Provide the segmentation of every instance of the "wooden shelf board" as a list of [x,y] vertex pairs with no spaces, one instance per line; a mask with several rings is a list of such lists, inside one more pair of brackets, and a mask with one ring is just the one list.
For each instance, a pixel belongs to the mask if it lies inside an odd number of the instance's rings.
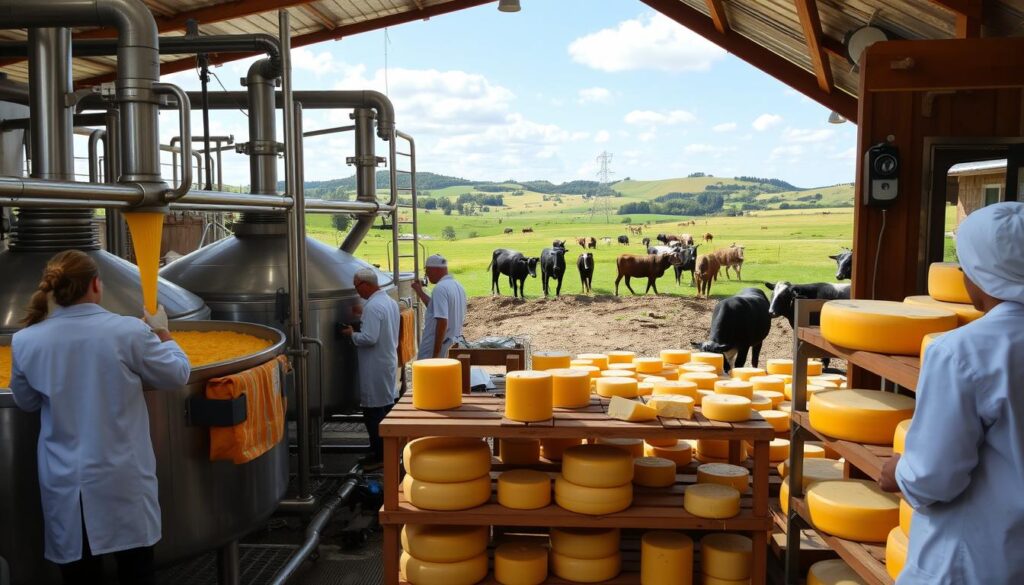
[[[868,585],[894,585],[894,580],[888,575],[885,565],[885,544],[855,542],[840,538],[815,530],[819,538],[849,564]],[[802,498],[792,498],[794,508],[813,530],[806,503]]]
[[[625,571],[613,579],[593,584],[596,585],[640,585],[640,576],[639,572]],[[548,578],[541,585],[578,585],[578,583],[562,579],[550,573]],[[494,578],[493,573],[489,573],[489,575],[476,585],[500,585]],[[398,585],[413,585],[407,581],[399,579]]]
[[799,339],[831,354],[837,358],[846,360],[850,363],[870,371],[911,391],[916,391],[917,383],[920,369],[919,358],[915,356],[902,356],[881,354],[839,347],[832,344],[822,336],[820,327],[808,326],[798,328],[798,335]]
[[809,414],[805,411],[799,411],[793,410],[791,414],[791,421],[811,433],[826,446],[836,451],[850,464],[878,482],[883,465],[893,456],[892,446],[870,445],[832,438],[821,433],[812,428],[809,421]]

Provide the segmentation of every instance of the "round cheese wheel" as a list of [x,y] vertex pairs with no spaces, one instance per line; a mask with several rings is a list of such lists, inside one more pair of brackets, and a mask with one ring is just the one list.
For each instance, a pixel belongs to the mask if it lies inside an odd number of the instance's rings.
[[846,539],[867,542],[885,542],[888,533],[899,524],[898,497],[881,491],[875,482],[863,480],[818,481],[806,489],[806,499],[811,522],[818,530]]
[[752,383],[741,380],[732,379],[728,380],[719,380],[715,382],[714,389],[717,394],[726,394],[744,397],[748,399],[752,398],[753,394],[753,387]]
[[536,470],[516,469],[503,472],[498,479],[497,497],[499,504],[507,508],[527,510],[542,508],[548,506],[551,501],[551,481],[547,474]]
[[644,455],[647,457],[656,457],[671,460],[679,467],[684,467],[692,461],[693,453],[691,445],[685,441],[677,441],[675,444],[666,446],[657,446],[649,444],[644,444]]
[[454,409],[460,407],[462,403],[462,374],[461,365],[458,360],[445,358],[434,358],[417,360],[412,363],[413,407],[423,410],[441,410]]
[[[769,399],[772,405],[772,410],[785,399],[783,391],[763,390],[759,390],[755,389],[753,393],[756,396],[761,396]],[[783,384],[782,388],[784,388]]]
[[644,442],[642,439],[626,438],[610,438],[598,437],[597,444],[613,447],[621,450],[627,453],[631,457],[642,457],[644,454]]
[[789,374],[772,374],[772,375],[780,378],[783,380],[784,384],[789,384],[792,382],[793,376]]
[[635,375],[638,382],[646,382],[652,384],[658,382],[667,381],[667,378],[659,375],[643,374],[639,374]]
[[551,369],[547,371],[551,375],[552,383],[552,406],[558,408],[581,408],[590,404],[590,377],[587,371],[576,369]]
[[705,463],[697,467],[697,483],[710,483],[729,486],[735,489],[741,493],[745,493],[749,491],[750,472],[745,467],[724,463]]
[[928,295],[936,300],[953,303],[970,304],[971,300],[966,287],[965,276],[957,263],[939,262],[930,264],[928,275]]
[[402,580],[406,581],[413,585],[473,585],[484,579],[488,572],[488,555],[485,553],[464,561],[445,563],[430,562],[412,557],[408,552],[403,552],[400,559],[400,571]]
[[729,533],[711,533],[703,537],[700,542],[702,571],[707,575],[721,579],[730,580],[741,580],[750,579],[751,573],[753,544],[750,538],[739,534]]
[[616,528],[550,528],[551,547],[553,551],[567,557],[586,560],[603,558],[618,554],[620,547],[620,530]]
[[826,340],[841,347],[885,354],[917,355],[920,349],[922,338],[929,333],[947,331],[957,326],[957,316],[950,311],[923,307],[888,301],[848,300],[833,300],[824,304],[821,313],[821,333]]
[[426,510],[445,511],[453,511],[470,509],[487,503],[491,495],[491,480],[489,475],[465,482],[451,483],[441,483],[429,482],[415,479],[411,474],[406,474],[402,484],[404,493],[407,500],[415,507]]
[[633,478],[634,485],[655,488],[668,487],[675,484],[677,466],[674,461],[659,457],[641,457],[633,460],[634,467]]
[[574,484],[586,487],[601,488],[618,487],[633,480],[633,458],[629,452],[615,446],[596,444],[598,445],[582,445],[569,448],[563,454],[561,471],[564,479]]
[[680,375],[680,380],[690,381],[696,384],[698,389],[709,390],[714,390],[715,383],[720,380],[717,374],[709,372],[688,372]]
[[570,368],[581,366],[595,366],[594,360],[577,358],[575,358],[570,360]]
[[695,352],[691,354],[691,360],[698,363],[702,363],[714,366],[716,368],[716,372],[720,374],[724,371],[724,355],[719,353],[709,352]]
[[608,356],[601,353],[586,353],[577,355],[577,359],[582,359],[591,360],[593,365],[602,370],[608,369],[609,363]]
[[491,452],[487,444],[478,438],[440,437],[424,437],[408,442],[403,451],[404,466],[407,473],[420,480],[429,482],[446,483],[462,482],[476,479],[488,474],[491,466]]
[[904,453],[906,436],[911,424],[912,419],[906,419],[899,422],[895,428],[893,440],[893,452],[899,454]]
[[[730,440],[704,439],[699,439],[696,441],[698,454],[706,458],[728,460]],[[747,447],[744,442],[740,442],[740,460],[746,459],[748,455]]]
[[823,364],[820,360],[812,359],[808,360],[807,369],[807,376],[817,376],[822,375],[823,371]]
[[692,539],[683,533],[671,531],[656,530],[644,533],[641,539],[641,570],[640,581],[641,585],[677,585],[688,582],[693,570],[693,554],[694,548]]
[[[635,375],[636,371],[636,365],[631,361],[627,363],[623,362],[614,363],[615,369],[620,370],[625,370],[633,372]],[[610,366],[612,365],[610,362]]]
[[906,500],[900,497],[899,508],[899,527],[907,537],[909,537],[912,520],[914,510]]
[[681,377],[684,373],[712,373],[718,375],[717,367],[711,364],[694,362],[692,361],[678,366],[677,370]]
[[814,444],[807,442],[804,446],[804,458],[826,458],[826,451],[823,446]]
[[945,333],[946,332],[941,332],[937,333],[932,333],[925,335],[922,339],[920,353],[920,357],[919,364],[923,366],[926,353],[926,349],[930,346],[932,342]]
[[675,366],[669,366],[664,369],[656,375],[667,380],[678,380],[679,376],[678,368]]
[[504,465],[521,466],[533,465],[539,463],[540,451],[540,442],[538,439],[516,438],[501,438],[499,441],[499,457]]
[[636,371],[612,369],[600,371],[600,377],[614,377],[637,378]]
[[[786,439],[777,438],[769,441],[769,462],[776,463],[782,462],[788,459],[790,451],[790,442]],[[753,453],[753,443],[745,441],[744,444],[749,453]]]
[[735,487],[712,483],[700,483],[687,486],[684,493],[684,507],[687,512],[694,516],[705,518],[722,519],[736,516],[740,509],[740,493]]
[[792,402],[785,400],[776,405],[776,409],[784,412],[791,413]]
[[680,365],[688,363],[691,359],[692,351],[687,349],[666,349],[660,351],[660,355],[661,361],[665,364]]
[[[840,480],[844,479],[844,462],[825,458],[811,458],[805,457],[803,460],[803,487],[806,489],[811,483],[819,481]],[[789,461],[780,462],[777,468],[780,476],[784,478],[788,477],[788,471]]]
[[886,445],[893,441],[896,428],[900,422],[912,416],[915,402],[912,398],[892,393],[872,390],[833,390],[812,395],[808,409],[810,424],[815,430],[835,438],[864,443]]
[[701,574],[701,585],[751,585],[751,579],[732,580],[728,579],[722,579],[705,574]]
[[573,512],[590,515],[604,515],[619,512],[628,508],[632,502],[632,483],[627,483],[616,487],[596,488],[581,486],[567,481],[562,475],[558,475],[555,480],[555,501],[560,507]]
[[772,409],[773,403],[771,399],[762,395],[754,394],[751,399],[751,408],[755,411],[766,411]]
[[660,437],[658,438],[645,438],[644,442],[652,446],[657,446],[661,447],[672,446],[676,445],[678,443],[678,439],[671,437]]
[[697,392],[697,384],[690,380],[663,380],[654,382],[653,394],[672,394],[688,396],[692,398],[696,398]]
[[552,407],[553,403],[552,375],[545,371],[521,370],[506,373],[505,406],[505,417],[512,421],[531,422],[537,422],[551,419],[553,415]]
[[561,461],[565,449],[582,443],[583,439],[571,438],[549,438],[540,440],[541,455],[545,458],[551,461]]
[[616,364],[631,364],[635,356],[635,352],[629,351],[610,351],[605,353],[607,354],[609,365]]
[[[807,400],[809,400],[811,396],[827,389],[823,386],[808,383],[806,386],[806,390],[805,395]],[[792,383],[787,382],[784,387],[784,398],[787,400],[793,400],[792,387]]]
[[905,297],[904,303],[912,305],[942,309],[951,311],[957,315],[959,325],[964,325],[982,317],[985,313],[976,309],[972,304],[953,303],[940,301],[926,295]]
[[766,369],[769,375],[786,374],[791,375],[793,371],[793,363],[791,359],[779,358],[767,360]]
[[648,357],[638,357],[633,359],[633,362],[636,366],[637,373],[654,374],[659,374],[664,368],[664,364],[660,358]]
[[703,389],[698,389],[697,396],[695,400],[695,405],[698,406],[702,405],[703,399],[707,396],[715,394],[713,390]]
[[788,431],[790,427],[790,414],[786,412],[777,410],[764,410],[759,412],[762,418],[772,426],[775,431],[779,433]]
[[897,579],[905,564],[908,551],[908,537],[898,526],[890,531],[886,540],[885,557],[885,563],[887,572],[892,579]]
[[596,379],[596,390],[599,395],[605,397],[619,396],[625,398],[633,398],[638,397],[637,380],[632,378],[616,377],[605,378],[604,377]]
[[494,578],[500,585],[539,585],[548,579],[548,552],[545,546],[533,543],[508,542],[500,545],[495,549],[494,560]]
[[845,383],[846,379],[843,375],[832,373],[822,374],[810,376],[809,379],[828,381],[834,382],[841,385]]
[[785,385],[784,379],[776,375],[765,375],[763,376],[753,376],[748,380],[752,385],[754,391],[770,391],[777,392],[781,394]]
[[738,368],[733,368],[731,374],[734,379],[745,381],[750,381],[751,378],[756,377],[763,377],[766,373],[764,369],[752,367],[736,367]]
[[751,400],[740,396],[716,393],[705,397],[702,401],[701,408],[705,417],[711,420],[726,422],[741,422],[751,419]]
[[401,534],[402,549],[417,559],[430,562],[445,563],[464,561],[486,553],[490,534],[489,527],[483,526],[414,525],[404,525]]
[[580,559],[563,555],[554,550],[551,554],[551,569],[556,576],[567,581],[579,583],[596,583],[613,579],[621,572],[621,554],[617,551],[613,554],[608,556],[594,559]]
[[840,382],[820,377],[811,377],[807,379],[808,386],[815,386],[827,389],[838,389],[842,386]]
[[544,351],[542,352],[533,352],[531,359],[532,369],[542,371],[554,369],[562,369],[570,367],[571,357],[569,353],[556,351]]
[[783,513],[788,515],[789,511],[789,506],[790,492],[788,478],[784,478],[780,484],[779,495],[779,499],[780,509]]
[[601,370],[596,366],[592,365],[577,365],[573,364],[570,368],[571,369],[582,371],[587,373],[592,382],[593,381],[600,377]]
[[859,575],[842,559],[831,559],[817,562],[810,567],[807,577],[806,585],[866,585]]
[[638,382],[637,388],[638,396],[649,396],[653,394],[654,386],[653,382],[644,381],[642,382]]

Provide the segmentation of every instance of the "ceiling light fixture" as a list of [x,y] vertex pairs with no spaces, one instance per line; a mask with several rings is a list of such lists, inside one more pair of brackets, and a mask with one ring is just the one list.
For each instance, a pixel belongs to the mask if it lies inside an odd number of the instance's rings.
[[499,0],[498,6],[498,10],[502,12],[518,12],[521,10],[520,1],[518,0]]
[[828,123],[833,124],[840,124],[844,123],[848,121],[846,117],[835,111],[832,111],[828,119]]
[[889,40],[890,36],[884,29],[869,24],[850,31],[845,35],[844,44],[847,50],[849,62],[858,68],[864,51],[868,47],[877,42]]

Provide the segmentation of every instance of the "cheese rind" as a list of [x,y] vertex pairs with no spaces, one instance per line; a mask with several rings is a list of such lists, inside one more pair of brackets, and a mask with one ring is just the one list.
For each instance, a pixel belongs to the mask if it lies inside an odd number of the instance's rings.
[[403,552],[400,559],[400,568],[401,578],[413,585],[473,585],[484,579],[488,572],[488,555],[485,553],[461,562],[443,563],[430,562],[412,557],[408,552]]
[[612,377],[637,378],[637,373],[632,370],[609,369],[601,371],[600,377]]
[[766,369],[769,375],[782,374],[792,375],[793,369],[793,362],[791,359],[781,358],[769,359],[766,365]]
[[[844,462],[830,459],[822,458],[804,457],[803,462],[803,486],[805,489],[812,483],[819,481],[842,480],[844,472]],[[784,461],[779,463],[777,468],[780,476],[784,478],[788,477],[789,467],[789,461]]]
[[841,347],[879,353],[917,356],[920,350],[922,338],[929,333],[947,331],[956,327],[958,323],[956,314],[948,310],[923,307],[888,301],[858,300],[829,300],[822,308],[820,320],[822,336],[830,342]]
[[899,422],[894,430],[893,443],[893,453],[902,454],[905,449],[906,436],[910,428],[912,419],[908,418]]
[[781,394],[785,385],[785,381],[782,377],[775,375],[767,375],[763,376],[754,376],[748,380],[753,386],[753,391],[769,391],[776,392]]
[[731,374],[732,378],[744,381],[750,381],[751,378],[764,376],[766,373],[765,369],[753,367],[737,367],[732,369]]
[[491,454],[488,445],[480,439],[452,437],[422,437],[407,444],[403,450],[403,459],[406,472],[419,480],[441,483],[451,483],[473,480],[487,474],[491,466]]
[[551,548],[555,552],[571,558],[584,559],[599,559],[618,554],[620,546],[620,530],[616,528],[554,528],[550,529]]
[[710,483],[730,486],[742,493],[749,491],[750,472],[744,467],[725,463],[704,463],[697,468],[697,483]]
[[732,379],[730,380],[719,380],[715,382],[714,389],[717,394],[723,394],[741,396],[751,400],[753,393],[753,384],[742,380]]
[[688,585],[692,584],[693,560],[693,540],[688,536],[679,532],[657,530],[645,532],[641,539],[641,570],[640,581],[641,585]]
[[577,355],[577,359],[591,360],[593,365],[602,370],[608,369],[609,363],[608,356],[600,353],[585,353]]
[[562,369],[570,367],[571,357],[569,353],[557,351],[545,351],[541,352],[534,352],[531,356],[531,365],[533,370],[544,371],[554,369]]
[[938,333],[932,333],[925,335],[922,339],[921,345],[920,354],[919,364],[923,366],[926,355],[926,351],[929,346],[939,337],[946,332],[940,332]]
[[985,313],[976,309],[973,304],[967,303],[956,303],[940,301],[926,295],[921,295],[917,296],[909,296],[904,299],[904,303],[926,307],[938,308],[954,312],[957,316],[959,325],[961,326],[981,318]]
[[596,444],[598,445],[580,445],[567,449],[563,455],[561,472],[565,480],[580,486],[596,488],[607,488],[620,486],[633,480],[633,459],[630,453],[613,446]]
[[749,399],[739,396],[716,393],[703,398],[701,405],[703,415],[710,420],[726,422],[741,422],[751,419],[751,403]]
[[964,274],[957,263],[943,262],[939,262],[930,264],[928,274],[928,295],[936,300],[953,303],[968,304],[972,302],[967,291]]
[[590,404],[590,377],[588,371],[570,368],[566,369],[548,369],[552,382],[552,406],[556,408],[581,408]]
[[462,403],[462,374],[461,365],[458,360],[445,358],[434,358],[413,361],[412,365],[413,405],[416,409],[427,410],[446,410],[460,407]]
[[740,505],[740,492],[734,487],[713,483],[699,483],[687,486],[684,493],[684,507],[686,511],[695,516],[704,518],[721,519],[734,517],[739,513]]
[[817,393],[811,397],[808,409],[810,424],[815,430],[835,438],[864,443],[886,445],[893,441],[896,429],[900,422],[911,417],[916,403],[912,398],[892,393],[872,390],[833,390]]
[[567,510],[582,514],[593,515],[603,515],[615,513],[624,510],[632,504],[632,484],[628,483],[620,486],[605,488],[595,488],[580,486],[567,481],[561,474],[555,478],[555,501],[561,507]]
[[501,438],[499,441],[499,457],[504,465],[523,466],[538,464],[540,455],[540,441],[537,439],[519,438]]
[[692,351],[687,349],[666,349],[660,351],[660,357],[662,362],[667,365],[671,364],[676,366],[688,363],[691,359]]
[[415,479],[411,474],[407,474],[402,483],[403,489],[406,498],[412,505],[425,510],[446,511],[465,510],[479,506],[489,501],[491,494],[491,480],[488,474],[474,480],[455,483],[441,483],[429,482]]
[[639,373],[652,374],[659,374],[664,368],[664,364],[660,358],[648,357],[640,357],[634,358],[633,362],[636,366],[636,371]]
[[537,544],[510,542],[499,545],[495,550],[494,561],[494,578],[500,585],[539,585],[547,579],[548,573],[548,552],[545,546]]
[[790,426],[790,413],[778,410],[764,410],[759,412],[763,420],[764,420],[770,424],[776,432],[785,432],[789,430]]
[[621,377],[601,377],[596,380],[596,390],[599,395],[605,397],[609,397],[618,396],[624,398],[636,398],[638,395],[637,380],[633,378]]
[[717,374],[710,372],[687,372],[680,375],[680,380],[684,380],[692,382],[697,385],[698,390],[714,390],[715,383],[720,380]]
[[678,366],[677,370],[681,376],[686,373],[706,373],[719,374],[715,365],[691,361]]
[[759,394],[754,394],[751,399],[751,408],[756,411],[764,411],[771,410],[773,405],[772,399]]
[[644,456],[644,442],[642,439],[624,438],[611,438],[599,437],[596,442],[597,444],[610,446],[624,451],[634,458]]
[[867,585],[860,577],[846,562],[841,559],[832,559],[817,562],[810,567],[807,577],[806,585]]
[[900,498],[899,507],[899,526],[905,535],[909,537],[913,514],[914,510],[905,499]]
[[499,476],[497,484],[497,495],[498,503],[504,507],[514,509],[529,510],[542,508],[549,505],[551,501],[551,481],[547,474],[539,471],[526,469],[515,469],[504,472]]
[[644,445],[644,456],[649,457],[657,457],[669,460],[675,462],[677,466],[682,467],[686,466],[692,461],[693,453],[691,445],[685,441],[677,441],[674,445],[668,446],[658,446],[647,444]]
[[634,485],[655,488],[661,488],[670,486],[675,484],[677,466],[674,461],[659,457],[641,457],[633,460],[634,467],[633,480]]
[[720,374],[724,372],[724,355],[719,353],[709,352],[695,352],[691,354],[691,361],[698,363],[702,363],[714,366],[716,368],[716,372]]
[[489,539],[489,528],[485,526],[412,525],[406,525],[402,528],[401,537],[402,549],[417,559],[430,562],[445,563],[464,561],[486,553]]
[[551,419],[553,414],[553,394],[552,375],[545,371],[521,370],[506,373],[505,403],[505,417],[512,421],[531,422],[537,422]]
[[570,447],[581,444],[584,439],[570,438],[548,438],[540,440],[541,455],[545,458],[551,461],[561,461],[564,451]]
[[635,357],[635,352],[629,351],[610,351],[606,353],[608,359],[609,365],[625,363],[630,365]]
[[750,538],[739,534],[729,533],[709,533],[700,540],[701,556],[701,568],[705,574],[719,579],[739,581],[749,579],[751,575],[752,556],[753,544]]
[[906,562],[908,550],[908,536],[898,527],[892,529],[886,539],[885,558],[885,563],[887,572],[892,579],[897,579],[903,568]]
[[[702,458],[728,460],[729,456],[730,440],[710,439],[698,439],[696,442],[697,453]],[[739,457],[741,461],[747,458],[748,452],[745,442],[739,442]]]
[[819,530],[845,539],[868,542],[884,542],[890,531],[899,524],[898,497],[881,491],[874,482],[863,480],[818,481],[806,489],[806,499],[811,522]]
[[634,400],[613,395],[608,407],[608,416],[615,419],[630,422],[642,422],[651,421],[657,418],[658,414],[656,410],[652,407]]
[[555,551],[551,555],[551,567],[554,574],[564,580],[579,583],[597,583],[615,578],[621,571],[621,554],[617,551],[613,554],[605,557],[593,559],[580,559],[566,556]]
[[648,401],[648,405],[652,407],[656,410],[659,417],[669,418],[690,419],[692,418],[695,402],[694,398],[688,395],[666,394],[660,395],[656,394]]
[[692,380],[666,380],[654,381],[653,395],[684,395],[695,399],[697,392],[697,384]]

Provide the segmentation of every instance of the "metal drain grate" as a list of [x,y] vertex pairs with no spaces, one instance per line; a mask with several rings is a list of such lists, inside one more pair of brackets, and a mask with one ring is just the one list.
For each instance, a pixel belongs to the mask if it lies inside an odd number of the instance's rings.
[[[240,545],[241,583],[245,585],[263,585],[271,582],[274,575],[284,566],[291,555],[298,547],[290,545]],[[207,553],[190,561],[159,571],[157,581],[161,585],[217,585],[217,553]]]

